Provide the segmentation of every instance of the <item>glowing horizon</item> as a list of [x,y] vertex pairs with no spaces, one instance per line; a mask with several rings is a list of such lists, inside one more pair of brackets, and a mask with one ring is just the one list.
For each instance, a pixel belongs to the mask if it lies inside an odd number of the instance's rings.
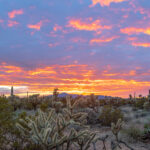
[[59,1],[39,1],[36,3],[32,0],[29,2],[23,0],[19,2],[16,0],[10,2],[9,0],[1,0],[0,13],[0,26],[1,30],[0,37],[0,94],[9,94],[9,89],[12,85],[17,87],[16,94],[25,95],[27,91],[31,93],[37,93],[47,95],[52,92],[55,87],[59,88],[60,92],[64,92],[74,94],[82,94],[84,95],[94,93],[97,95],[101,95],[127,97],[135,92],[138,94],[147,95],[150,88],[150,69],[149,65],[150,61],[150,22],[150,2],[143,0],[142,2],[139,0],[83,0],[69,1],[65,0]]

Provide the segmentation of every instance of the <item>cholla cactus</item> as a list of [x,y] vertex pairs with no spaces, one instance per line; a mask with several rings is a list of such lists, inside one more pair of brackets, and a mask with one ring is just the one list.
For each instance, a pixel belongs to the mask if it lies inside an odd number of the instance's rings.
[[47,147],[51,148],[60,144],[65,140],[66,140],[66,136],[59,137],[58,134],[58,132],[61,132],[61,128],[65,128],[67,126],[68,122],[65,122],[64,119],[59,116],[58,116],[56,121],[55,118],[54,110],[51,110],[49,114],[47,115],[44,113],[40,111],[38,111],[38,116],[34,118],[27,118],[24,120],[20,120],[20,123],[17,124],[18,129],[22,132],[24,136],[28,138],[35,143],[38,144],[42,145],[44,149],[49,148]]
[[42,104],[41,103],[41,99],[39,94],[34,94],[36,95],[29,96],[28,102],[32,105],[33,109],[36,110],[38,105]]
[[91,132],[87,130],[86,135],[87,136],[81,136],[77,139],[77,143],[74,144],[79,145],[80,149],[81,150],[86,150],[90,148],[90,144],[94,142],[96,139],[95,135],[96,137],[96,133],[92,132]]
[[53,102],[53,107],[57,113],[61,111],[62,107],[63,104],[60,102]]
[[71,100],[71,96],[69,95],[66,96],[67,105],[67,109],[71,111],[72,112],[74,108],[78,105],[79,101],[77,99],[72,105]]
[[118,135],[120,131],[121,130],[124,123],[121,119],[119,119],[116,124],[112,123],[111,128],[113,134],[115,135],[116,139],[114,142],[112,139],[111,144],[111,149],[114,150],[121,150],[122,148],[120,144],[121,144],[125,145],[128,149],[133,150],[135,150],[133,148],[129,146],[126,142],[123,141],[118,138]]
[[73,120],[74,122],[79,124],[82,125],[86,123],[87,123],[87,113],[79,112],[74,112],[73,109],[78,105],[78,101],[77,101],[72,104],[71,103],[71,97],[69,96],[66,97],[67,103],[67,108],[62,111],[64,111],[64,115],[67,121],[68,120]]
[[117,142],[118,140],[118,135],[121,129],[122,129],[123,122],[120,118],[115,125],[113,122],[111,125],[111,129],[112,133],[115,135]]
[[98,97],[93,94],[91,94],[87,99],[87,101],[88,107],[92,108],[95,112],[98,112],[98,107],[100,103],[99,104]]
[[[73,123],[75,123],[70,120],[66,121],[62,114],[56,114],[54,110],[51,110],[48,115],[39,110],[38,113],[38,115],[32,118],[26,118],[25,120],[21,119],[19,123],[17,123],[17,126],[24,136],[33,142],[33,143],[38,144],[42,146],[44,150],[56,148],[60,148],[59,147],[64,145],[64,143],[67,143],[67,147],[69,148],[68,143],[71,143],[79,140],[77,139],[80,138],[84,139],[89,135],[89,131],[86,130],[77,132],[76,130],[72,128],[69,132],[68,134],[66,131],[67,127]],[[90,141],[86,142],[89,143],[90,143]]]

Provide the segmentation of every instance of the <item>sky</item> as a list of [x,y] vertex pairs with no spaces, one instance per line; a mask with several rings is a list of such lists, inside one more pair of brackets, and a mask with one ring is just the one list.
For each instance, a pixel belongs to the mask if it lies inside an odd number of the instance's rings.
[[136,92],[137,96],[138,94],[147,95],[150,88],[150,0],[35,0],[0,0],[0,94],[10,94],[10,86],[14,86],[15,94],[25,95],[27,91],[32,94],[37,93],[44,95],[50,94],[55,87],[59,88],[60,92],[64,92],[78,94],[87,94],[94,93],[100,95],[105,95],[125,97]]

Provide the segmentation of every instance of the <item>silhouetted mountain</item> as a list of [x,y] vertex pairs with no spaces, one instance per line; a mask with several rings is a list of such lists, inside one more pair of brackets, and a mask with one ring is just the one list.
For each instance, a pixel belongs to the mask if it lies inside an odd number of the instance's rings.
[[75,98],[80,95],[74,94],[62,93],[60,93],[58,97],[67,97],[65,96],[70,95],[74,98]]
[[[83,95],[73,94],[63,93],[61,93],[57,96],[60,97],[66,97],[68,95],[72,96],[72,98],[75,98],[79,96],[86,97],[87,97],[87,95]],[[104,99],[113,98],[111,96],[97,95],[98,97],[98,99]],[[53,95],[48,95],[51,96]]]

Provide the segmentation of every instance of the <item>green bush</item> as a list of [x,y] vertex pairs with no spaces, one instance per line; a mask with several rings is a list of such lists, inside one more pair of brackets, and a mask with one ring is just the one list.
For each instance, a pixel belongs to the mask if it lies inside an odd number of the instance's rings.
[[40,105],[40,109],[45,112],[48,108],[48,104],[47,103],[43,103]]
[[150,102],[149,101],[145,101],[147,102],[144,102],[143,107],[145,110],[149,110],[150,108]]
[[33,110],[34,109],[31,103],[27,102],[24,107],[24,109],[31,110]]
[[2,97],[0,97],[0,150],[6,143],[7,141],[7,143],[10,141],[6,140],[6,134],[9,134],[7,133],[11,134],[14,130],[14,126],[13,111],[13,107],[9,104],[7,99]]
[[146,129],[150,128],[150,124],[149,123],[145,123],[144,125],[144,129]]
[[135,127],[131,127],[127,129],[124,129],[123,132],[124,133],[129,137],[130,137],[135,140],[138,141],[136,140],[141,140],[141,139],[143,135],[143,131],[142,131],[139,129]]
[[122,110],[116,109],[114,109],[110,106],[104,106],[101,113],[99,117],[99,119],[102,125],[107,126],[111,126],[111,123],[117,123],[118,119],[122,119],[123,121],[123,115],[121,111]]
[[136,100],[136,101],[134,105],[136,108],[143,109],[143,106],[145,102],[145,99],[140,99]]

